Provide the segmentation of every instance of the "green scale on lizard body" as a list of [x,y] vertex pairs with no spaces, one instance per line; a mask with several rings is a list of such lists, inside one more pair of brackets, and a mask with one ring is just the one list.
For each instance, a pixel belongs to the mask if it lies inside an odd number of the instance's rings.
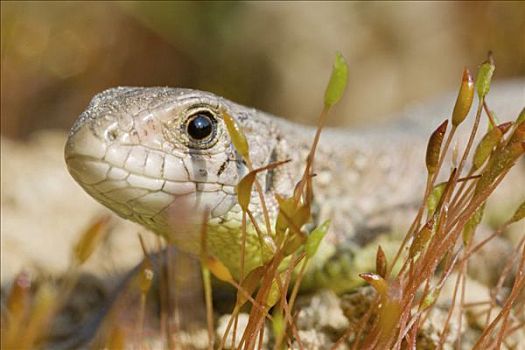
[[[209,253],[221,260],[236,278],[240,274],[241,232],[242,211],[237,202],[236,185],[249,170],[232,144],[221,113],[225,110],[240,125],[247,139],[254,169],[273,162],[291,159],[287,164],[258,174],[273,226],[278,212],[275,194],[289,197],[302,175],[315,130],[242,106],[210,93],[190,89],[121,87],[107,90],[96,95],[71,129],[65,149],[65,157],[70,173],[86,192],[122,217],[138,223],[157,234],[165,237],[183,251],[194,254],[200,254],[202,211],[210,210],[207,232],[207,248]],[[437,123],[426,122],[424,127],[415,123],[392,127],[382,131],[365,129],[351,132],[328,128],[323,131],[314,164],[314,217],[318,223],[331,218],[331,227],[312,266],[330,275],[337,275],[341,269],[336,263],[340,251],[355,250],[389,229],[388,219],[394,207],[404,208],[420,199],[425,178],[423,157],[426,141],[425,136]],[[260,240],[250,224],[247,230],[245,273],[261,264]],[[265,227],[258,195],[254,188],[250,205],[260,228]]]

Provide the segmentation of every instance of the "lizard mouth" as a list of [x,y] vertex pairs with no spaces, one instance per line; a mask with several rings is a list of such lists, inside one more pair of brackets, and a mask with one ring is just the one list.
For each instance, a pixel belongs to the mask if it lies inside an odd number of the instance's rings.
[[72,176],[87,192],[103,204],[123,216],[127,217],[136,214],[153,218],[166,211],[171,206],[175,207],[183,202],[194,209],[210,208],[212,217],[222,216],[236,203],[235,186],[189,181],[176,181],[154,178],[132,172],[125,168],[119,167],[106,161],[83,155],[74,155],[67,158],[68,169]]

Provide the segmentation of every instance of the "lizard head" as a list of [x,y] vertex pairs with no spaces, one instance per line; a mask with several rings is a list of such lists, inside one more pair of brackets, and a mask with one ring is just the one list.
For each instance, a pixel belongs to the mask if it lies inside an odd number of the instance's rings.
[[258,117],[256,110],[246,108],[209,93],[193,90],[165,88],[114,88],[96,95],[71,129],[65,149],[65,157],[68,169],[75,180],[94,198],[124,218],[137,222],[160,234],[166,234],[170,229],[168,215],[171,211],[185,208],[186,212],[198,212],[205,208],[210,211],[211,218],[224,218],[236,205],[235,185],[247,172],[246,165],[233,147],[222,117],[222,112],[227,111],[244,129],[252,151],[251,156],[255,167],[265,165],[272,160],[275,142],[270,125],[264,117]]

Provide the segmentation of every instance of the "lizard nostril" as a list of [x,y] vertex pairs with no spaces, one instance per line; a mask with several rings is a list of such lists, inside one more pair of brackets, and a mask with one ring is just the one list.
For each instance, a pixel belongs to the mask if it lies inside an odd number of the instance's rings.
[[108,128],[108,129],[105,133],[105,138],[108,142],[112,142],[115,141],[118,136],[118,132],[117,128],[113,127],[112,128]]

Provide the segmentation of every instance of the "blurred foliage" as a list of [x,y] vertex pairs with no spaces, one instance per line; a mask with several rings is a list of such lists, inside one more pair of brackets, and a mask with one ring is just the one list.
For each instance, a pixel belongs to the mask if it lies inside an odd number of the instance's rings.
[[323,89],[334,52],[340,50],[350,64],[349,94],[337,109],[331,124],[350,124],[392,112],[406,104],[455,87],[458,66],[466,62],[473,70],[489,48],[495,52],[499,78],[525,75],[525,43],[521,34],[525,31],[525,3],[472,2],[422,3],[372,3],[360,2],[336,3],[193,2],[1,2],[1,126],[3,135],[23,137],[40,128],[68,128],[93,95],[108,87],[127,85],[151,86],[160,85],[191,87],[211,91],[236,101],[296,120],[313,122],[320,104],[319,92]]

